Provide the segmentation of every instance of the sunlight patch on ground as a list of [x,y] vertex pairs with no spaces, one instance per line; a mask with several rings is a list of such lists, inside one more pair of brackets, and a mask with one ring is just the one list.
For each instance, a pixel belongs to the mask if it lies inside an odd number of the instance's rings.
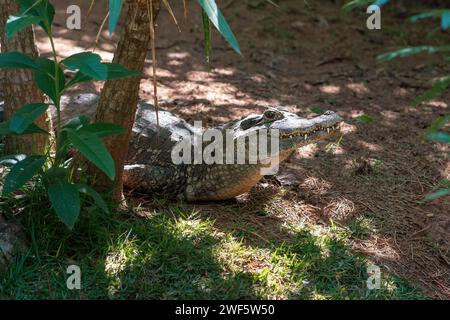
[[371,91],[367,88],[366,84],[362,83],[350,83],[352,84],[347,84],[347,88],[354,92],[358,94],[365,94],[370,92]]
[[319,151],[319,149],[316,143],[312,143],[312,144],[307,145],[297,149],[297,154],[303,158],[313,158],[315,154]]
[[341,88],[339,86],[333,85],[324,85],[319,88],[320,92],[328,94],[339,94],[341,92]]
[[434,100],[432,101],[431,101],[425,104],[428,105],[426,106],[441,108],[448,108],[448,103],[447,103],[443,101],[440,101]]
[[216,68],[212,70],[213,73],[225,76],[233,76],[236,71],[234,68]]
[[307,190],[313,194],[317,195],[321,195],[325,194],[332,188],[332,184],[324,179],[311,176],[312,177],[307,177],[300,185],[303,189]]
[[376,151],[381,151],[383,149],[379,144],[367,142],[365,141],[360,140],[356,142],[362,146],[362,147],[367,149],[368,150],[378,152]]
[[354,202],[350,200],[343,197],[340,197],[340,198],[332,200],[323,210],[325,216],[331,219],[338,220],[344,220],[348,218],[353,214],[355,210],[355,206]]

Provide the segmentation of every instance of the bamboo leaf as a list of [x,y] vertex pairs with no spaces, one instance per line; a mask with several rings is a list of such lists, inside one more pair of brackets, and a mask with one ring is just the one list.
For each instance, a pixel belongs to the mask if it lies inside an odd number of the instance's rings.
[[430,100],[436,97],[444,92],[450,84],[450,75],[449,77],[445,77],[443,78],[439,81],[429,90],[422,95],[417,98],[413,101],[413,105],[416,106],[423,102],[429,101]]
[[204,35],[204,47],[207,65],[208,64],[209,66],[210,62],[210,55],[212,46],[211,41],[211,23],[208,16],[204,10],[202,10],[203,29]]
[[123,2],[122,0],[109,0],[109,13],[110,11],[109,18],[109,28],[110,38],[114,32],[116,27],[121,13]]
[[450,189],[440,189],[435,192],[427,195],[425,197],[426,200],[432,200],[448,195],[450,195]]
[[199,3],[208,16],[210,20],[217,29],[228,42],[231,46],[237,53],[242,54],[238,43],[232,31],[214,0],[198,0]]
[[397,50],[378,55],[376,60],[391,60],[395,58],[402,58],[424,52],[431,54],[432,53],[445,52],[450,51],[450,45],[447,45],[443,46],[428,46],[410,47],[404,48]]

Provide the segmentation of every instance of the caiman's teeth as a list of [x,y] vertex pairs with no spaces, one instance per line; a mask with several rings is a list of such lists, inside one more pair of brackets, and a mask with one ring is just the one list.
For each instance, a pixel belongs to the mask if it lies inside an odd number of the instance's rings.
[[305,140],[307,140],[308,136],[309,135],[305,134],[304,139]]
[[330,133],[330,128],[327,128],[327,133]]

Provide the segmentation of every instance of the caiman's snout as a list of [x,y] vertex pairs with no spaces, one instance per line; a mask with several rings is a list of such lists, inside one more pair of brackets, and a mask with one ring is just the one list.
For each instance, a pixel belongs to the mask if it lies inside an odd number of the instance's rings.
[[332,111],[325,111],[323,114],[311,119],[306,119],[293,115],[287,118],[289,125],[287,126],[280,125],[280,136],[282,143],[289,147],[290,146],[300,146],[315,142],[329,137],[339,131],[340,125],[343,120],[338,114]]
[[314,119],[315,120],[317,119],[316,123],[320,126],[326,127],[335,126],[339,127],[340,124],[343,120],[338,114],[333,111],[329,110],[322,115]]

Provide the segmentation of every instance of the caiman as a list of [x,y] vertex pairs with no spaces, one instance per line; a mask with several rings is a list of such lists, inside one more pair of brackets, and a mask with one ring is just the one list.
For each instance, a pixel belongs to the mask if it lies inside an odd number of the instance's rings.
[[[210,201],[230,199],[248,191],[259,182],[264,174],[264,169],[268,167],[268,162],[277,164],[285,160],[298,148],[328,137],[337,131],[342,120],[335,112],[327,111],[322,115],[309,119],[302,118],[281,108],[268,108],[263,114],[252,114],[215,128],[226,136],[226,131],[233,141],[234,163],[225,162],[226,152],[224,151],[222,164],[201,162],[197,164],[173,164],[172,152],[174,146],[187,136],[198,134],[199,129],[167,111],[159,110],[159,127],[157,127],[155,109],[149,104],[141,103],[138,109],[131,139],[127,163],[124,175],[124,185],[135,190],[146,193],[158,193],[166,197],[184,199],[188,201]],[[250,164],[248,155],[244,164],[236,164],[237,154],[243,150],[236,147],[237,140],[263,131],[270,132],[274,129],[278,130],[279,142],[278,152],[272,152],[271,145],[267,146],[266,159],[259,159],[257,163]],[[244,140],[246,154],[251,147],[249,138]],[[225,148],[226,143],[225,138],[222,144]],[[259,142],[255,147],[260,148]],[[272,141],[267,139],[268,145]]]
[[[281,108],[268,108],[263,114],[252,114],[216,127],[216,130],[223,133],[227,131],[234,147],[234,157],[243,152],[247,153],[255,142],[244,138],[245,151],[236,147],[238,140],[264,131],[269,132],[268,145],[271,141],[270,135],[271,130],[276,129],[279,137],[277,152],[272,151],[272,145],[268,146],[266,155],[261,155],[258,150],[258,163],[251,163],[246,155],[244,164],[237,164],[235,160],[232,164],[204,162],[175,164],[172,155],[173,148],[187,137],[191,137],[198,133],[201,137],[202,130],[189,124],[184,120],[167,111],[159,110],[159,126],[157,126],[156,113],[152,105],[140,101],[131,138],[128,157],[124,172],[124,185],[129,188],[144,193],[159,194],[167,198],[180,198],[189,201],[212,201],[229,199],[249,191],[264,175],[263,169],[268,167],[268,162],[277,164],[285,160],[298,148],[329,137],[337,131],[342,120],[335,112],[330,111],[311,119],[302,118]],[[76,97],[64,96],[61,102],[63,120],[67,120],[81,114],[93,116],[99,96],[92,94],[83,94]],[[225,147],[225,137],[222,145]],[[227,153],[223,151],[224,159]],[[261,148],[259,143],[256,148]]]

